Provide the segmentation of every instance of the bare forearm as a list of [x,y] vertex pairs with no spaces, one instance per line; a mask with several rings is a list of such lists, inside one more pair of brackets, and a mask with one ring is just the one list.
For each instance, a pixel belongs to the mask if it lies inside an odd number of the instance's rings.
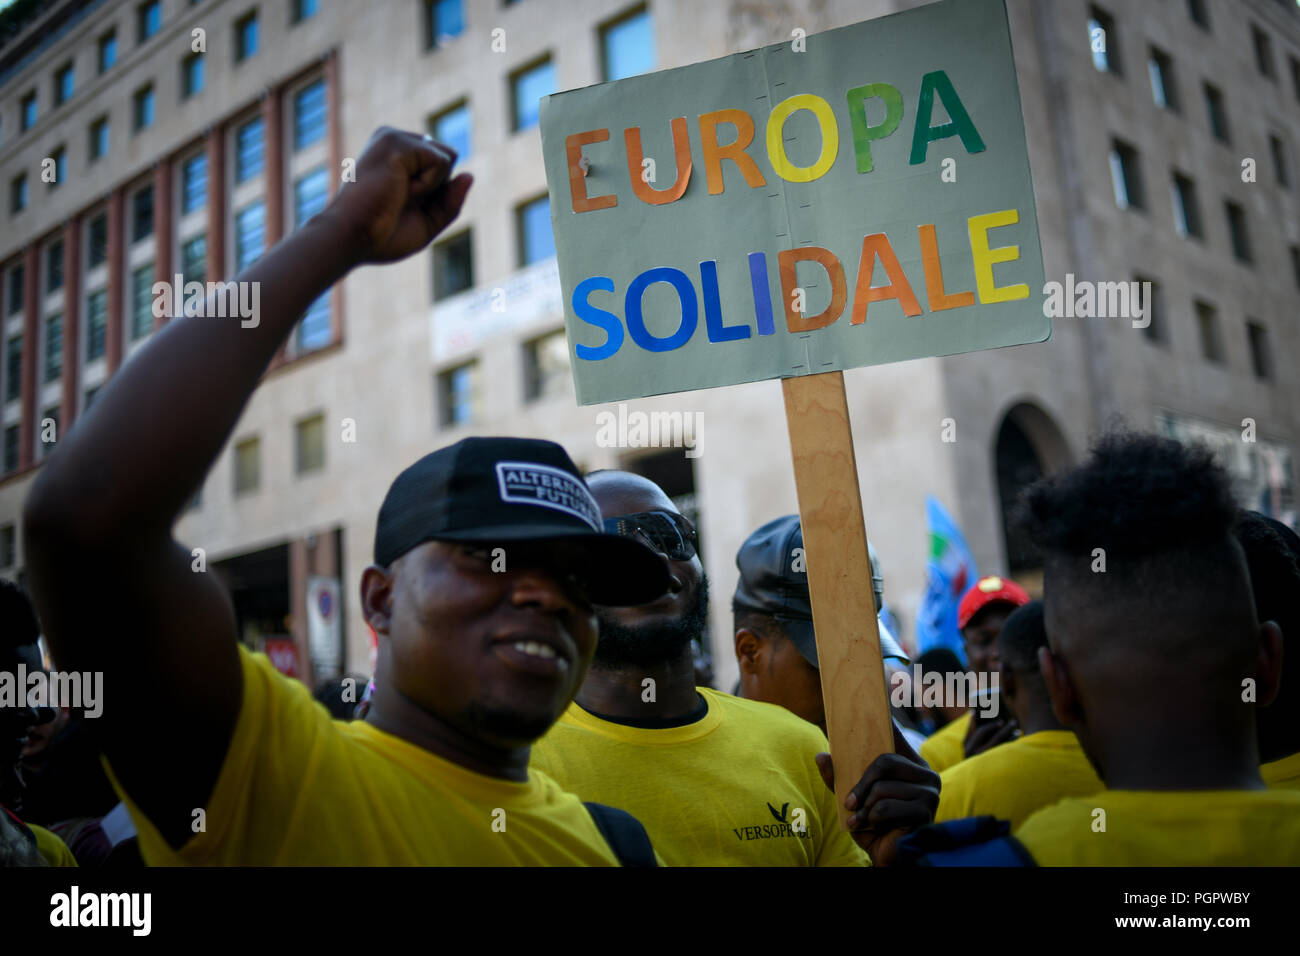
[[281,343],[312,301],[345,275],[353,263],[345,239],[326,214],[318,216],[234,279],[256,293],[257,313],[249,318],[212,316],[215,308],[205,309],[205,315],[173,320],[136,356],[118,372],[85,419],[63,439],[57,452],[48,460],[30,496],[28,513],[76,527],[91,537],[116,536],[122,530],[167,533],[229,437],[247,401]]

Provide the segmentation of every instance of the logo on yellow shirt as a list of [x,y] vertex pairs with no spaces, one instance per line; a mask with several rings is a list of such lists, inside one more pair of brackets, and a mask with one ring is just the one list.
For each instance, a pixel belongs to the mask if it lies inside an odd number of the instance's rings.
[[759,840],[779,838],[800,838],[807,839],[811,837],[803,810],[796,808],[794,820],[789,819],[790,803],[785,801],[779,811],[769,801],[766,805],[773,819],[778,821],[774,824],[762,824],[732,828],[739,841]]

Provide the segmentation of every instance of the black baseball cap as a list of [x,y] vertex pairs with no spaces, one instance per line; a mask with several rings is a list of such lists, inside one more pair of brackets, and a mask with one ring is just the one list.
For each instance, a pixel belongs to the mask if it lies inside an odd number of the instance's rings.
[[[738,551],[736,561],[740,576],[733,599],[733,607],[744,608],[768,615],[778,620],[796,648],[808,663],[817,668],[818,661],[807,575],[802,562],[796,562],[794,550],[804,548],[801,527],[798,515],[787,515],[766,523],[747,538]],[[882,622],[878,622],[882,658],[895,658],[908,664],[907,656]],[[872,585],[878,613],[883,599],[883,583],[876,554],[871,547]]]
[[583,579],[592,602],[603,605],[620,606],[648,604],[666,592],[671,579],[664,559],[632,539],[604,533],[600,509],[572,459],[559,444],[543,440],[502,437],[472,437],[426,455],[399,474],[390,487],[380,509],[375,536],[374,562],[385,567],[413,548],[427,541],[478,542],[566,541],[578,545],[583,558],[574,571]]

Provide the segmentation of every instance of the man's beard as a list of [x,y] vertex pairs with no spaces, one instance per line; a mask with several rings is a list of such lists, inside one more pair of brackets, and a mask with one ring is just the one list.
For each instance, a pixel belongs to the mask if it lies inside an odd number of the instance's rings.
[[703,574],[692,602],[681,615],[670,620],[635,626],[626,626],[611,620],[598,612],[599,637],[592,665],[610,669],[633,667],[646,667],[668,663],[686,653],[692,640],[702,637],[707,622],[708,604],[708,579]]

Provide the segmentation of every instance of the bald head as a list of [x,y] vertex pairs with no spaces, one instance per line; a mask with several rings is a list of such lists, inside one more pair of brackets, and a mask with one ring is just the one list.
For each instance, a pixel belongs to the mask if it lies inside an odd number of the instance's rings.
[[605,518],[621,515],[656,510],[661,510],[675,513],[679,510],[656,483],[640,475],[618,470],[601,470],[588,473],[586,480]]

